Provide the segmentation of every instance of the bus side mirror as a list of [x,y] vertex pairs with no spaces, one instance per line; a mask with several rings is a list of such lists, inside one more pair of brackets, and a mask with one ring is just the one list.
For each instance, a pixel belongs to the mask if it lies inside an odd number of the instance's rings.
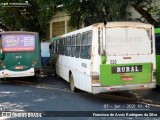
[[3,60],[4,58],[4,54],[1,48],[0,51],[0,60]]
[[49,46],[49,51],[51,54],[52,47],[51,43]]

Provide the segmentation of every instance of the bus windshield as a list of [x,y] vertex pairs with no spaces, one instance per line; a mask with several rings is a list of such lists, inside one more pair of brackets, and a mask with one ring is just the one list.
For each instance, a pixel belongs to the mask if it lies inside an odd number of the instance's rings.
[[139,28],[122,28],[118,27],[120,28],[106,28],[106,54],[109,55],[128,55],[151,54],[151,30],[147,29]]
[[35,35],[29,34],[2,34],[2,50],[5,52],[20,51],[33,51],[35,47]]

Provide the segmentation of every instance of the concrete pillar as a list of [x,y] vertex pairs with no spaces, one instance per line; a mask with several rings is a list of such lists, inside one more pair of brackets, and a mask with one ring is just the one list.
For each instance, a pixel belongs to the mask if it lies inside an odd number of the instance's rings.
[[50,40],[52,37],[52,20],[50,23]]

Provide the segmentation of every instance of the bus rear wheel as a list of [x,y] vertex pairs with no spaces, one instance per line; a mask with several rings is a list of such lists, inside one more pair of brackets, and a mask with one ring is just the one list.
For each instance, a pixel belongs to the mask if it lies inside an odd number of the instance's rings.
[[71,74],[69,79],[70,85],[70,89],[73,93],[74,91],[75,93],[76,89],[74,85],[74,79],[72,74]]

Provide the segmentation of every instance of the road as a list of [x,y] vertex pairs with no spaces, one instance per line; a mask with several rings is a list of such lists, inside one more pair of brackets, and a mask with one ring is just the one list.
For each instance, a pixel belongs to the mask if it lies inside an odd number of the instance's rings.
[[[139,108],[143,111],[148,109],[152,109],[152,110],[156,109],[160,110],[160,94],[159,90],[155,91],[151,90],[147,90],[130,92],[121,92],[108,94],[108,95],[112,95],[117,96],[115,95],[123,94],[123,96],[138,97],[145,99],[148,99],[155,102],[153,105],[149,105],[145,103],[138,103],[134,101],[129,101],[125,99],[123,100],[115,98],[113,99],[100,94],[99,95],[95,95],[81,91],[76,92],[74,93],[69,90],[69,84],[63,80],[61,79],[57,79],[53,76],[49,76],[41,79],[41,82],[33,81],[33,78],[25,78],[21,79],[17,78],[0,82],[0,110],[3,111],[37,111],[41,112],[52,111],[50,115],[55,114],[53,111],[61,111],[57,114],[66,114],[63,111],[72,111],[73,115],[77,114],[81,114],[80,117],[56,117],[28,118],[23,118],[24,119],[27,120],[42,120],[40,119],[47,120],[83,120],[81,119],[88,120],[116,120],[117,118],[113,117],[92,117],[86,116],[88,117],[83,117],[87,111],[98,111],[103,112],[120,110],[128,109],[132,110],[138,109],[137,106],[140,105],[144,108]],[[159,118],[158,117],[148,118],[136,117],[138,118],[132,117],[117,117],[121,120],[133,120],[131,119],[141,120],[143,119],[148,120],[152,119],[153,120],[159,120]],[[2,120],[22,120],[22,119],[22,118],[11,118],[3,117]],[[83,111],[81,112],[74,112],[76,111]]]

